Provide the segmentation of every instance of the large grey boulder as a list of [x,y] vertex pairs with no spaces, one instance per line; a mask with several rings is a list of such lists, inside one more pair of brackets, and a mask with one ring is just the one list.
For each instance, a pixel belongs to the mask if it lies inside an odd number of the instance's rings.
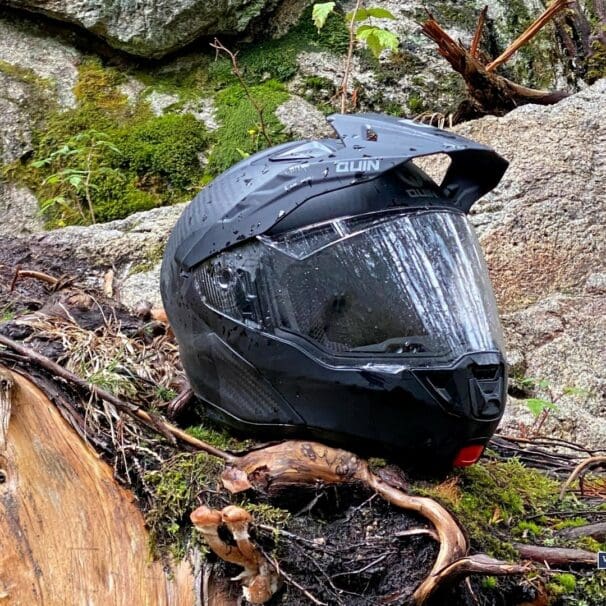
[[105,39],[110,45],[133,54],[148,57],[159,57],[184,46],[197,37],[221,34],[237,34],[243,32],[253,19],[276,6],[279,0],[218,0],[214,2],[201,0],[0,0],[0,4],[9,5],[76,24]]
[[[606,443],[606,189],[606,78],[586,90],[551,107],[524,106],[499,119],[491,117],[457,126],[457,132],[493,146],[511,163],[500,185],[477,205],[472,218],[480,232],[501,311],[511,359],[516,362],[515,374],[549,382],[549,387],[538,394],[543,398],[557,400],[558,409],[551,413],[545,429],[550,433],[603,448]],[[516,429],[520,423],[533,424],[524,402],[511,400],[504,429]]]
[[77,79],[77,63],[81,57],[78,51],[61,40],[45,32],[37,25],[12,16],[0,15],[0,164],[7,164],[20,158],[31,150],[32,131],[51,107],[71,107],[76,103],[72,89]]

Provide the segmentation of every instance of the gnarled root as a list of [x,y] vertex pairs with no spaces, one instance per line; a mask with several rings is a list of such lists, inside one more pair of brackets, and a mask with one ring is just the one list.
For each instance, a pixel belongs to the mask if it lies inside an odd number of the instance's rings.
[[325,446],[319,443],[303,441],[290,441],[251,452],[237,459],[233,467],[224,473],[224,485],[234,493],[253,486],[273,494],[288,486],[327,484],[359,483],[367,486],[395,506],[416,512],[430,521],[434,527],[440,547],[438,555],[430,573],[413,594],[413,602],[419,605],[427,603],[441,588],[469,574],[505,575],[523,573],[527,568],[491,559],[483,555],[466,557],[468,546],[466,538],[454,517],[437,502],[429,498],[410,495],[374,474],[369,468],[367,462],[350,452]]

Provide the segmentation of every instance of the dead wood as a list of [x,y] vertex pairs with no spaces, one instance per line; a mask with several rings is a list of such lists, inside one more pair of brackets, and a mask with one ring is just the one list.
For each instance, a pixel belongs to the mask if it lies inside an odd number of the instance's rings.
[[150,604],[156,606],[192,606],[196,603],[194,591],[195,580],[189,562],[174,563],[170,572],[164,568],[169,563],[149,560],[149,540],[142,513],[133,501],[133,494],[117,485],[111,468],[83,441],[79,439],[45,395],[28,380],[6,369],[0,370],[13,381],[12,413],[8,429],[6,450],[0,456],[0,545],[0,594],[8,604],[108,604],[123,606]]
[[564,565],[568,566],[579,565],[596,565],[596,553],[580,549],[576,549],[557,547],[549,547],[517,543],[513,543],[514,548],[518,551],[523,559],[539,562],[551,566],[559,566]]
[[538,90],[523,86],[492,72],[495,68],[503,63],[534,36],[554,15],[568,5],[568,0],[558,0],[550,7],[499,57],[487,66],[482,63],[477,56],[477,52],[483,21],[481,14],[471,48],[467,49],[459,42],[450,37],[432,16],[422,24],[421,32],[437,44],[439,52],[464,79],[469,97],[468,102],[461,104],[454,117],[454,122],[490,114],[501,116],[518,106],[530,103],[548,105],[555,103],[568,96],[568,92]]
[[606,521],[597,523],[563,529],[558,532],[558,536],[565,539],[576,539],[584,537],[590,537],[600,541],[606,541]]
[[563,500],[566,491],[574,481],[575,479],[580,478],[581,475],[585,470],[595,466],[601,466],[606,465],[606,456],[592,456],[579,463],[572,472],[562,487],[559,497]]
[[[236,460],[234,456],[207,443],[197,439],[171,424],[133,404],[121,400],[112,394],[84,380],[47,357],[42,355],[30,348],[23,346],[9,338],[0,334],[0,344],[6,346],[32,362],[48,371],[57,377],[59,377],[84,390],[90,394],[113,405],[116,409],[145,424],[171,441],[178,440],[199,450],[228,461]],[[2,356],[2,351],[0,351],[0,359]]]

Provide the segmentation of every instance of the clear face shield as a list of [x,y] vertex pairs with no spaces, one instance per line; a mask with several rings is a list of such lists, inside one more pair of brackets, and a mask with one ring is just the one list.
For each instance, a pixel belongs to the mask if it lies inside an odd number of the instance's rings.
[[479,243],[465,215],[447,210],[408,210],[399,209],[328,221],[272,237],[264,236],[210,258],[195,270],[195,286],[203,303],[233,320],[275,335],[294,335],[333,355],[360,357],[437,357],[453,360],[467,353],[503,350],[502,335],[494,296]]

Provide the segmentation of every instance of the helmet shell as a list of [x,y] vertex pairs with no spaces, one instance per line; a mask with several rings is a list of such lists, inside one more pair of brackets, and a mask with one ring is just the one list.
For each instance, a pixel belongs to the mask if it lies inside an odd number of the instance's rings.
[[[448,207],[466,213],[477,199],[497,185],[508,163],[490,148],[439,129],[391,117],[368,115],[334,115],[328,119],[336,131],[337,139],[288,143],[263,151],[242,161],[212,181],[188,204],[168,240],[161,273],[161,290],[165,308],[179,344],[182,362],[193,388],[210,413],[230,425],[276,437],[289,434],[308,435],[351,447],[386,450],[408,459],[450,466],[464,447],[486,444],[502,416],[506,393],[505,361],[501,350],[471,352],[455,360],[438,359],[416,366],[412,363],[369,364],[322,351],[283,334],[271,334],[216,312],[202,302],[195,281],[196,271],[205,261],[263,235],[275,235],[335,218],[386,210],[394,206]],[[452,160],[440,186],[440,199],[400,195],[403,188],[413,186],[416,173],[406,164],[415,157],[446,153]],[[420,451],[432,456],[419,458]]]

